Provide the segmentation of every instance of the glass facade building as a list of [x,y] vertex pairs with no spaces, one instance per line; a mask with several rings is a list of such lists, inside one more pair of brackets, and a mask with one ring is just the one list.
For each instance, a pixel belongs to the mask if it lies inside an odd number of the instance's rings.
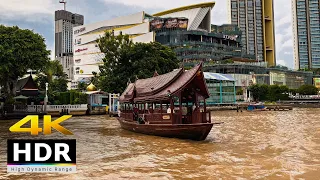
[[195,31],[193,30],[189,31],[185,29],[170,28],[155,30],[156,35],[155,37],[155,41],[173,48],[177,55],[178,59],[184,62],[199,61],[207,62],[212,61],[219,61],[234,57],[239,57],[246,58],[254,60],[256,56],[247,54],[246,52],[242,51],[241,37],[241,33],[236,26],[232,25],[222,25],[225,27],[229,27],[230,31],[222,29],[218,29],[219,26],[211,25],[213,30],[211,32],[201,31]]
[[295,67],[296,69],[315,68],[320,68],[320,9],[320,0],[292,0],[293,24],[294,46],[294,51]]
[[275,54],[275,44],[274,21],[273,4],[273,0],[229,0],[229,22],[234,25],[238,26],[242,32],[242,40],[243,48],[248,54],[252,54],[256,56],[259,61],[267,61],[269,66],[273,66],[276,65]]
[[231,75],[216,73],[204,72],[204,74],[209,92],[210,93],[210,97],[206,100],[206,103],[210,105],[219,104],[232,104],[236,103],[236,98],[235,83],[234,79]]
[[229,74],[233,77],[235,82],[235,86],[237,90],[243,87],[247,87],[253,84],[284,85],[288,86],[288,88],[293,89],[297,89],[302,85],[307,84],[312,85],[313,72],[304,71],[295,71],[286,69],[276,68],[268,68],[260,66],[243,64],[222,64],[216,65],[204,66],[204,71],[209,72],[218,73]]

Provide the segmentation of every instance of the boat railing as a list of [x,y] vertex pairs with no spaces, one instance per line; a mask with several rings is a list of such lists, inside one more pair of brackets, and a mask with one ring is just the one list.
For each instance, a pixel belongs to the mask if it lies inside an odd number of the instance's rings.
[[133,113],[131,112],[121,112],[120,117],[121,117],[127,120],[133,120]]
[[[150,124],[172,124],[172,119],[171,114],[163,113],[153,113],[149,114],[144,114],[144,117],[145,121],[146,121]],[[141,116],[143,116],[142,114]]]
[[[139,114],[139,118],[140,116],[145,121],[150,124],[172,124],[172,119],[171,114],[165,113],[153,113],[147,114],[148,113],[144,114]],[[121,117],[127,120],[133,120],[133,113],[131,112],[121,112],[120,117]]]
[[[139,114],[139,118],[140,117],[146,122],[150,124],[180,124],[183,122],[180,122],[180,113],[178,112],[174,112],[176,113],[151,113]],[[201,113],[197,115],[198,119],[197,122],[206,123],[211,123],[211,116],[210,111],[206,112],[199,112]],[[131,112],[121,112],[120,118],[121,117],[127,120],[133,120],[133,113]]]

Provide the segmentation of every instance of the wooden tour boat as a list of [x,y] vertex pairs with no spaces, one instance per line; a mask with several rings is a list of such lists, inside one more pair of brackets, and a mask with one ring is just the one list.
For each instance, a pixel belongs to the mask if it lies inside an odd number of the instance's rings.
[[185,71],[184,68],[180,68],[168,73],[159,76],[156,71],[152,78],[142,79],[137,80],[133,83],[128,83],[128,86],[119,99],[120,103],[120,116],[118,120],[122,128],[134,132],[158,136],[197,140],[205,140],[213,125],[218,123],[211,123],[210,111],[206,111],[206,100],[209,96],[209,94],[202,70],[202,62],[200,64],[189,70]]

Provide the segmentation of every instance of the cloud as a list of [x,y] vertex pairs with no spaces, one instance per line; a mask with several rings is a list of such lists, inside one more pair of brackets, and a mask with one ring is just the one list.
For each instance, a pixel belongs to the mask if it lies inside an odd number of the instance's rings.
[[[151,0],[153,1],[147,0],[117,0],[117,3],[120,3],[127,6],[137,6],[145,8],[152,8],[156,7],[162,9],[170,9],[183,6],[200,3],[207,2],[212,2],[212,0],[170,0]],[[107,4],[112,3],[115,1],[113,0],[101,0],[103,1]],[[222,0],[218,1],[220,2],[216,2],[216,5],[224,1]]]
[[[151,13],[151,14],[165,10],[171,9],[179,7],[184,6],[200,3],[208,2],[212,2],[214,0],[160,0],[117,0],[117,3],[128,6],[132,6],[136,8],[152,9],[150,10],[152,11],[146,11],[147,13]],[[213,24],[226,24],[228,15],[227,8],[227,1],[225,0],[216,0],[216,2],[214,8],[213,6],[211,19]],[[107,5],[108,5],[115,2],[114,0],[99,0],[102,1]],[[156,7],[157,11],[154,10]]]
[[287,66],[286,65],[286,61],[282,59],[277,59],[277,65]]
[[274,6],[275,26],[275,30],[276,36],[275,34],[276,48],[276,58],[277,64],[285,65],[289,67],[289,68],[293,68],[294,66],[294,62],[292,54],[293,54],[293,42],[292,23],[292,19],[291,4],[290,0],[276,0],[278,1],[274,1]]
[[20,20],[22,19],[26,21],[33,22],[45,21],[49,19],[47,18],[54,13],[53,9],[55,9],[57,5],[53,3],[56,1],[50,0],[23,0],[25,1],[17,0],[11,0],[4,2],[0,3],[0,17],[4,19],[0,21],[9,20]]

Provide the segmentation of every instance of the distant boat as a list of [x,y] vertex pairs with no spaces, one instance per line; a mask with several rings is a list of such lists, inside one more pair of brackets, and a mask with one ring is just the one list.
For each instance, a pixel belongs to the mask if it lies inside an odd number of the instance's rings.
[[[134,132],[152,135],[185,139],[200,140],[205,140],[213,125],[218,123],[211,123],[210,111],[206,111],[206,100],[209,96],[209,94],[202,70],[202,63],[187,71],[182,68],[173,71],[162,75],[155,73],[154,77],[145,79],[139,79],[134,83],[130,83],[119,99],[120,103],[121,112],[118,120],[122,128]],[[201,112],[200,110],[200,103],[204,105]]]
[[258,103],[254,104],[249,104],[247,110],[250,111],[263,111],[267,110],[267,109],[263,103]]

